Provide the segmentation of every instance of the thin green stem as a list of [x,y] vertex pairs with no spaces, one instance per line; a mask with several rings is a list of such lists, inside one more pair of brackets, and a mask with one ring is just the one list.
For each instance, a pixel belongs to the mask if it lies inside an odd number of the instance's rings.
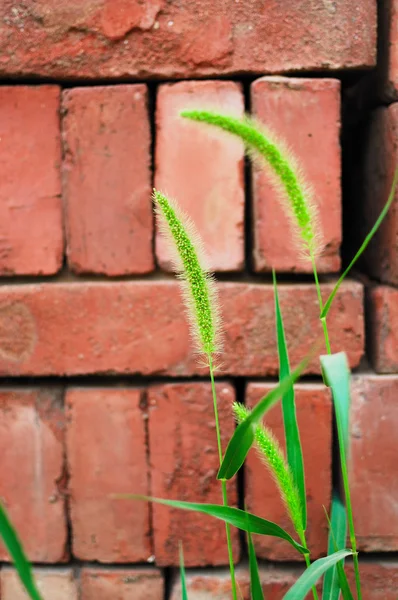
[[[211,355],[209,353],[208,358],[212,392],[215,421],[217,442],[220,467],[223,459],[221,441],[221,436],[219,422],[217,400],[215,385],[213,364]],[[237,591],[235,575],[235,570],[233,558],[232,541],[230,527],[228,523],[225,524],[226,529],[226,533],[231,579],[232,592],[233,600],[237,600]],[[226,479],[221,480],[223,505],[227,507],[228,505],[227,488]]]
[[[298,532],[302,545],[307,548],[306,536],[304,531],[300,532]],[[308,553],[304,554],[307,569],[310,567],[311,563],[310,559],[310,555]],[[313,586],[312,589],[314,600],[319,600],[318,594],[315,586]]]
[[[350,539],[353,553],[353,560],[355,576],[357,596],[357,600],[362,600],[357,547],[354,525],[350,491],[346,459],[343,433],[339,425],[339,419],[337,419],[338,440],[339,440],[340,459],[345,497]],[[318,277],[314,255],[311,253],[311,258],[320,309],[320,313],[322,313],[323,307],[323,302]],[[320,317],[323,328],[327,353],[331,355],[331,349],[327,325],[326,317]]]

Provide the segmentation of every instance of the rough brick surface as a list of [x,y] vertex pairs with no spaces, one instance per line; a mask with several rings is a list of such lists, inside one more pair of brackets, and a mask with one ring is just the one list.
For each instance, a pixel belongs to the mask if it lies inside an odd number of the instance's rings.
[[4,0],[0,13],[0,36],[1,74],[36,74],[61,78],[74,77],[86,78],[143,77],[154,75],[164,77],[182,77],[224,73],[249,73],[354,68],[374,65],[376,54],[376,0],[364,0],[360,3],[352,3],[345,0],[325,1],[316,5],[310,0],[293,5],[279,2],[264,3],[259,0],[247,4],[233,0],[202,0],[199,6],[196,0],[187,0],[181,4],[167,3],[163,0],[147,0],[139,3],[126,0],[65,0],[55,3],[49,0],[19,6],[10,0]]
[[[364,155],[360,173],[360,190],[358,201],[358,210],[360,210],[360,218],[356,219],[355,228],[358,232],[356,245],[356,249],[373,226],[388,199],[398,159],[398,105],[394,104],[388,107],[379,108],[372,112],[368,128]],[[394,201],[378,231],[361,259],[361,266],[372,278],[398,286],[398,191],[396,191]]]
[[[299,383],[296,387],[296,401],[298,421],[302,443],[305,468],[308,513],[307,542],[313,558],[318,557],[327,551],[327,524],[322,506],[329,507],[331,494],[331,446],[332,442],[331,403],[328,390],[320,384],[304,385]],[[253,513],[275,522],[297,538],[272,477],[258,456],[256,450],[252,449],[247,461],[246,474],[246,498],[248,509]],[[255,546],[259,557],[275,560],[302,560],[301,556],[285,541],[266,536],[255,536]],[[267,413],[265,423],[272,431],[278,441],[282,444],[284,439],[282,411],[279,403]],[[247,389],[246,401],[249,406],[254,406],[272,387],[261,383],[250,383]]]
[[[180,110],[197,108],[211,110],[242,117],[244,109],[243,93],[240,84],[224,81],[193,81],[161,86],[158,94],[156,119],[157,127],[155,187],[174,198],[193,221],[204,243],[209,268],[214,271],[232,271],[242,269],[244,261],[244,145],[237,139],[214,129],[179,117]],[[166,269],[171,269],[169,243],[158,231],[156,238],[156,252],[159,264]]]
[[163,600],[164,596],[164,585],[163,578],[159,570],[152,568],[107,569],[91,567],[83,567],[81,574],[81,600],[107,600],[111,599],[118,600]]
[[58,86],[1,86],[0,91],[0,169],[2,174],[0,182],[0,275],[26,274],[53,274],[62,267],[63,243],[60,168],[61,152],[59,118],[60,92]]
[[[153,386],[148,393],[149,415],[149,431],[151,466],[151,495],[155,497],[176,499],[194,502],[222,503],[220,483],[216,479],[219,463],[210,383],[176,384]],[[229,563],[225,537],[225,527],[223,523],[212,518],[155,504],[153,508],[153,527],[155,560],[158,565],[179,565],[179,540],[183,543],[185,564],[189,566],[216,565]],[[223,450],[232,435],[234,428],[231,406],[235,396],[233,388],[224,382],[217,385],[219,413]],[[230,505],[237,505],[236,480],[228,485],[228,500]],[[235,555],[238,559],[238,531],[233,529]]]
[[[360,560],[360,571],[362,596],[363,600],[396,600],[398,587],[398,561],[386,559],[380,562]],[[347,574],[352,590],[355,589],[355,579],[352,567],[348,565]]]
[[[302,169],[305,180],[313,189],[313,202],[318,210],[323,251],[316,262],[320,272],[337,272],[340,266],[339,250],[341,241],[341,193],[340,108],[340,81],[332,79],[297,79],[282,77],[265,77],[255,81],[251,86],[252,112],[269,130],[276,140],[283,140]],[[296,231],[290,224],[280,199],[280,194],[273,185],[269,174],[260,163],[253,168],[253,180],[254,203],[253,212],[254,240],[253,259],[255,271],[268,271],[274,268],[280,271],[297,271],[312,272],[311,260],[300,260],[300,245],[293,242]]]
[[395,0],[387,0],[383,5],[379,12],[378,19],[379,32],[378,41],[378,67],[377,71],[379,88],[378,91],[383,101],[392,102],[398,100],[398,7]]
[[[61,568],[34,568],[33,574],[39,590],[42,595],[43,600],[80,600],[77,582],[73,574],[73,570],[68,568]],[[0,579],[1,585],[1,600],[26,600],[28,597],[22,586],[15,570],[10,568],[1,569]]]
[[[0,287],[0,374],[42,374],[125,373],[187,375],[195,373],[206,374],[194,354],[177,281],[164,281],[101,283],[73,283],[6,286]],[[273,286],[259,284],[219,283],[219,289],[225,332],[225,351],[222,357],[222,374],[263,376],[277,373],[278,365],[275,341]],[[318,320],[319,310],[314,285],[280,285],[280,297],[292,365],[298,364],[315,340],[322,338],[322,329]],[[340,287],[328,320],[333,351],[347,350],[351,366],[357,366],[364,351],[362,285],[349,281]],[[315,358],[309,367],[309,372],[320,373],[319,361]],[[332,284],[322,286],[325,299],[332,289]]]
[[351,418],[351,433],[350,476],[352,500],[354,508],[355,526],[359,549],[366,551],[398,551],[398,517],[394,500],[398,495],[398,486],[395,443],[398,426],[398,414],[396,401],[398,393],[398,376],[359,375],[354,377],[353,384]]
[[[47,388],[25,389],[3,389],[0,394],[0,452],[2,459],[2,475],[0,479],[0,497],[6,508],[13,523],[20,535],[26,552],[30,560],[45,563],[61,561],[67,559],[66,546],[67,535],[64,508],[64,496],[66,480],[64,469],[64,426],[60,390]],[[9,560],[9,556],[3,545],[0,543],[0,560]]]
[[[231,600],[231,584],[229,571],[222,569],[216,569],[211,571],[201,570],[187,571],[187,585],[189,600]],[[282,600],[287,592],[302,572],[302,569],[297,567],[282,568],[270,566],[260,566],[259,571],[264,597],[271,600]],[[243,567],[236,568],[236,576],[242,596],[242,600],[250,600],[250,579],[248,571]],[[181,586],[177,577],[172,586],[171,600],[179,600],[181,597]],[[309,599],[313,595],[308,595]]]
[[104,273],[108,275],[120,275],[134,273],[145,273],[153,269],[152,242],[153,223],[150,178],[150,136],[146,85],[120,85],[119,86],[78,88],[63,93],[63,134],[65,158],[63,167],[66,210],[67,252],[71,268],[78,272]]
[[374,369],[379,373],[398,373],[398,290],[383,286],[372,288],[369,293],[369,338],[370,356]]
[[148,472],[146,455],[145,416],[140,405],[143,398],[141,390],[132,389],[87,389],[69,389],[66,396],[68,415],[67,441],[73,552],[74,556],[80,559],[104,562],[130,562],[147,560],[151,553],[149,534],[149,511],[147,503],[113,499],[112,494],[129,493],[148,494]]

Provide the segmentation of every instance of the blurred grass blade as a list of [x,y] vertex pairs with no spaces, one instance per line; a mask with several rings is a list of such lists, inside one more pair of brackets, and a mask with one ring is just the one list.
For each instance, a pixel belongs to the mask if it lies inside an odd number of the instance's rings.
[[36,586],[33,576],[30,564],[25,554],[21,543],[15,530],[10,521],[3,505],[0,502],[0,534],[14,564],[19,577],[27,592],[31,600],[43,600]]
[[255,427],[264,415],[291,387],[311,361],[318,347],[317,344],[292,373],[281,381],[277,387],[276,387],[257,403],[247,418],[238,426],[229,442],[219,471],[217,477],[219,479],[231,479],[237,472],[242,465],[250,448],[254,441]]
[[[346,510],[338,495],[333,493],[331,515],[330,520],[325,509],[325,513],[329,524],[328,555],[345,548],[347,535],[347,521]],[[352,595],[344,569],[344,558],[325,573],[323,588],[322,600],[339,600],[341,590],[344,600],[354,600]]]
[[363,243],[348,266],[340,277],[322,309],[320,317],[323,318],[327,316],[334,298],[341,284],[351,269],[363,253],[380,226],[392,204],[395,196],[395,191],[398,180],[398,169],[396,169],[391,189],[388,200],[371,230],[366,237]]
[[323,372],[326,385],[332,388],[334,406],[338,428],[340,427],[342,436],[344,443],[344,453],[347,457],[348,450],[350,395],[350,371],[346,355],[343,351],[339,353],[330,355],[324,355],[320,357]]
[[249,559],[250,577],[251,600],[264,600],[264,596],[263,593],[259,574],[258,565],[253,542],[252,537],[249,531],[247,535],[248,541]]
[[[293,384],[282,397],[282,407],[286,445],[287,461],[293,476],[294,483],[299,493],[302,515],[303,529],[306,530],[307,522],[306,497],[304,467],[301,443],[296,413],[294,389]],[[282,380],[286,377],[290,376],[290,368],[285,334],[283,320],[279,300],[275,271],[273,269],[273,280],[275,305],[277,341],[279,361],[279,379]]]
[[325,572],[342,559],[352,554],[351,550],[341,550],[333,554],[315,561],[308,567],[296,582],[284,596],[283,600],[305,600],[306,596],[311,590],[311,589]]
[[149,501],[154,502],[179,509],[197,512],[208,515],[221,520],[235,527],[247,532],[255,533],[261,535],[267,535],[283,539],[290,543],[297,551],[303,554],[307,554],[308,550],[298,543],[284,530],[276,524],[240,509],[218,505],[202,503],[194,503],[175,500],[161,499],[139,495],[125,494],[119,494],[112,496],[121,499],[128,499]]
[[182,544],[180,541],[179,547],[179,551],[180,571],[181,584],[182,592],[182,600],[188,600],[188,598],[185,571],[183,549]]

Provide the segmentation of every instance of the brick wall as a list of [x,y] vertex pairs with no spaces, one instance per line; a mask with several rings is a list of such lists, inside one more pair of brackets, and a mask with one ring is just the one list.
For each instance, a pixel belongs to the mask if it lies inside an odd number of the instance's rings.
[[[268,180],[258,166],[248,167],[240,141],[177,118],[179,108],[209,107],[238,116],[249,110],[290,144],[314,188],[326,249],[319,261],[323,294],[328,295],[339,272],[374,221],[386,199],[398,156],[398,75],[397,0],[390,0],[376,10],[376,0],[276,2],[232,0],[187,0],[181,3],[158,0],[67,0],[18,3],[4,0],[0,7],[0,276],[0,446],[1,464],[0,493],[21,536],[46,600],[176,600],[181,597],[177,573],[179,539],[184,542],[190,600],[226,600],[230,593],[223,528],[218,522],[160,507],[117,500],[111,494],[129,492],[208,502],[220,502],[220,491],[214,479],[218,465],[209,383],[193,352],[177,283],[170,273],[170,254],[155,229],[150,196],[153,184],[179,200],[202,233],[212,269],[218,274],[226,347],[217,381],[224,444],[234,429],[230,406],[234,398],[255,404],[277,375],[271,266],[283,274],[280,292],[292,365],[299,361],[320,333],[315,289],[307,267],[297,257],[286,220]],[[398,586],[398,476],[395,445],[398,417],[398,199],[356,273],[343,285],[330,315],[332,350],[346,350],[353,370],[350,467],[358,540],[363,559],[364,599],[395,600]],[[321,382],[318,360],[314,360],[297,391],[298,417],[303,439],[309,501],[308,539],[315,557],[326,552],[327,531],[322,505],[329,506],[336,471],[330,397]],[[272,482],[253,453],[238,481],[230,483],[231,501],[290,528]],[[266,537],[256,542],[265,594],[274,600],[281,598],[303,568],[285,543]],[[4,549],[0,546],[0,600],[24,599]],[[249,594],[246,549],[237,532],[233,539],[239,584],[246,600]],[[281,412],[276,406],[268,416],[277,437],[282,435]]]

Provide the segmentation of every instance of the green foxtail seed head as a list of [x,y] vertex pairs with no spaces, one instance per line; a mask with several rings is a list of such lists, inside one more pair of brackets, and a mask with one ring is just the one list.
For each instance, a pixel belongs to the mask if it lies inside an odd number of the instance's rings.
[[211,355],[219,351],[219,314],[213,277],[204,266],[203,253],[201,249],[201,242],[191,221],[186,217],[175,203],[170,201],[167,197],[158,191],[154,190],[153,196],[161,230],[169,241],[173,256],[174,267],[182,284],[184,299],[191,325],[191,329],[199,351],[207,355]]
[[[283,501],[296,531],[300,536],[303,532],[301,504],[297,488],[294,483],[293,476],[281,450],[278,443],[272,434],[270,430],[261,425],[257,425],[255,431],[255,441],[258,452],[261,458],[269,469],[279,489]],[[233,410],[238,423],[241,423],[244,419],[250,415],[250,411],[246,407],[236,401],[233,405]]]
[[272,134],[264,130],[262,126],[253,120],[247,117],[243,120],[206,111],[192,110],[185,110],[180,113],[182,117],[212,125],[239,137],[244,143],[248,151],[256,158],[260,157],[269,170],[274,186],[277,190],[299,240],[303,248],[305,257],[312,258],[320,253],[321,246],[317,212],[312,201],[312,194],[302,175],[301,170],[291,153],[283,144],[274,140]]

